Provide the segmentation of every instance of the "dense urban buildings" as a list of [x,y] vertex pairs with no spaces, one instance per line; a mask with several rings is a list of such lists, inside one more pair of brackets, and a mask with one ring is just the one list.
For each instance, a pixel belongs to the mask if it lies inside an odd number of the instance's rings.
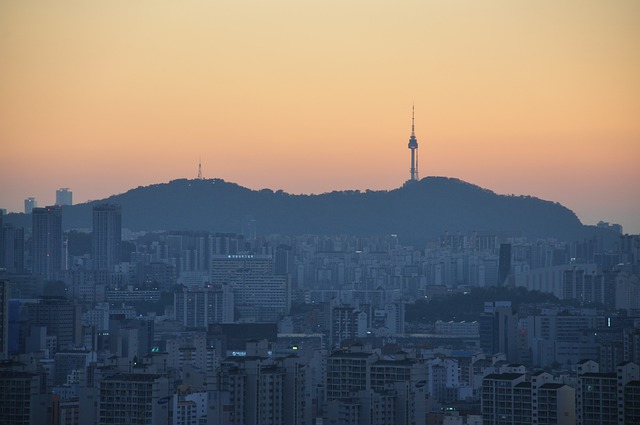
[[134,233],[121,226],[126,210],[111,203],[90,206],[91,229],[62,230],[63,207],[33,208],[31,229],[5,223],[1,214],[0,289],[0,422],[34,424],[266,424],[554,424],[637,423],[640,417],[640,235],[617,235],[617,244],[607,247],[598,239],[568,242],[551,239],[530,240],[513,231],[446,232],[423,246],[404,245],[396,235],[260,235],[255,217],[240,217],[241,232],[169,231]]

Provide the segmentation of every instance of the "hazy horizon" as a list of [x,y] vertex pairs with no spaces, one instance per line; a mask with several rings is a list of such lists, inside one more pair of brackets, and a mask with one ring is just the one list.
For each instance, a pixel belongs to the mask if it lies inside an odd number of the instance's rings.
[[517,3],[505,0],[489,2],[404,0],[395,3],[367,1],[313,3],[281,0],[266,3],[153,1],[92,3],[70,0],[49,3],[30,1],[0,3],[0,60],[4,66],[0,82],[0,208],[21,212],[25,197],[36,197],[39,206],[53,204],[57,188],[70,187],[75,203],[101,199],[140,186],[196,177],[201,158],[204,178],[219,178],[253,189],[267,188],[295,193],[323,193],[338,190],[390,190],[408,180],[411,107],[415,102],[420,176],[451,176],[502,194],[528,195],[560,203],[574,211],[584,224],[594,224],[601,220],[621,224],[627,233],[640,233],[640,119],[640,24],[640,3],[633,0]]

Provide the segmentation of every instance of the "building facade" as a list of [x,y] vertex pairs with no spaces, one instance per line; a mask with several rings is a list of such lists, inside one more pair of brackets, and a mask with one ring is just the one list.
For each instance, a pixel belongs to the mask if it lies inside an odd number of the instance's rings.
[[65,269],[63,243],[62,216],[60,207],[54,206],[48,206],[43,208],[34,208],[32,212],[32,238],[31,243],[32,265],[32,273],[41,275],[46,279],[50,280],[57,279],[61,271]]
[[92,243],[92,251],[93,265],[95,270],[101,270],[114,271],[115,265],[121,262],[121,244],[122,238],[121,209],[120,205],[106,204],[93,206]]

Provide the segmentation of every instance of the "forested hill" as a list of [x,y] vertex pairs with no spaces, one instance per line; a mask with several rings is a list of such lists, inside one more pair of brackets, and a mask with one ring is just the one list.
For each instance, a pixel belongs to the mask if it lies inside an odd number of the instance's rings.
[[[136,231],[171,230],[205,230],[219,232],[240,232],[245,216],[256,219],[258,234],[341,234],[366,235],[397,234],[402,242],[423,245],[426,240],[437,237],[443,233],[502,230],[522,232],[524,236],[535,238],[553,237],[562,240],[580,240],[598,234],[607,237],[614,236],[600,229],[582,225],[574,213],[560,204],[526,196],[504,196],[454,178],[428,177],[416,183],[388,191],[337,191],[316,195],[293,195],[282,191],[252,190],[220,179],[190,180],[183,179],[134,189],[100,200],[63,208],[63,224],[66,229],[91,227],[92,205],[108,202],[122,205],[123,227]],[[5,221],[30,228],[30,216],[23,214],[9,214]]]

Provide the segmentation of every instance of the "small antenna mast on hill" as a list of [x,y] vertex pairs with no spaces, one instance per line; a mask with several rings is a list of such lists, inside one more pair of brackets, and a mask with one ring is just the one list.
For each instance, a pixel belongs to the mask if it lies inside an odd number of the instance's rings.
[[199,180],[203,180],[201,165],[201,159],[199,159],[198,172],[197,179]]

